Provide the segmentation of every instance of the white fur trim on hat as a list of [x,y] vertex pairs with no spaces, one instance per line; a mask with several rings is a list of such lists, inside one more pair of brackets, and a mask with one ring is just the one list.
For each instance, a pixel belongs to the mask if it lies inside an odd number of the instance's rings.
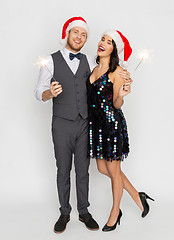
[[72,22],[71,22],[67,28],[66,32],[67,31],[68,31],[74,27],[81,27],[85,29],[88,34],[89,30],[87,25],[84,21],[80,20],[76,20]]

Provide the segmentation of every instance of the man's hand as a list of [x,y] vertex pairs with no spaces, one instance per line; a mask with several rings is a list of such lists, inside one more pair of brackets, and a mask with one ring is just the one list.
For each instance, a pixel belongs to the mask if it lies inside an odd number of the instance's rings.
[[54,97],[56,97],[63,91],[62,88],[62,86],[58,83],[60,82],[54,81],[56,82],[52,82],[50,86],[50,89],[47,90],[42,93],[42,100],[45,101],[46,101]]
[[50,92],[52,97],[56,97],[63,91],[62,88],[62,86],[58,83],[60,82],[54,81],[56,82],[52,82],[50,86]]
[[131,82],[132,81],[130,77],[130,73],[125,69],[121,71],[119,72],[121,73],[119,73],[122,78],[127,82]]

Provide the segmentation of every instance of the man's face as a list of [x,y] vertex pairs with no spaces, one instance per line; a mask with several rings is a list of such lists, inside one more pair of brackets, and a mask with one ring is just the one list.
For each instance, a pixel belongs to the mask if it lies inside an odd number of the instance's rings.
[[83,47],[87,40],[87,33],[85,29],[81,27],[75,27],[71,29],[67,34],[67,41],[66,48],[74,52],[78,52]]

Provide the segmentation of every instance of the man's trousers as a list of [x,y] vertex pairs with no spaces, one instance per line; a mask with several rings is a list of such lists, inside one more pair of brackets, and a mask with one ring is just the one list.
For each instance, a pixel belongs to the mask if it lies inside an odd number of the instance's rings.
[[79,115],[76,120],[69,120],[54,116],[52,120],[52,135],[53,139],[56,162],[57,170],[57,183],[58,193],[60,205],[60,212],[63,214],[69,214],[71,210],[71,206],[69,202],[70,194],[70,174],[72,167],[72,156],[74,153],[74,161],[76,177],[77,207],[79,214],[84,214],[88,212],[87,208],[89,205],[88,199],[89,181],[89,175],[88,171],[89,167],[89,159],[87,155],[88,147],[88,119],[84,119]]

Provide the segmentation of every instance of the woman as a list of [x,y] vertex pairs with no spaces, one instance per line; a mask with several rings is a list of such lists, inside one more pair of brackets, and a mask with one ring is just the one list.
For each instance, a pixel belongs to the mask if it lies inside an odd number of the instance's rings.
[[138,191],[134,188],[121,170],[121,160],[128,156],[129,150],[129,146],[126,122],[123,114],[120,108],[123,104],[123,98],[130,93],[130,89],[132,81],[130,78],[127,80],[123,80],[124,74],[119,72],[123,70],[119,65],[119,61],[118,54],[124,49],[124,61],[128,59],[132,51],[128,41],[119,31],[112,30],[104,33],[98,45],[97,60],[98,66],[93,71],[87,83],[88,95],[89,117],[89,153],[91,158],[96,158],[98,168],[99,172],[111,178],[113,199],[113,206],[108,220],[102,230],[105,231],[115,230],[117,223],[120,224],[120,219],[122,215],[122,211],[120,209],[120,203],[123,192],[123,189],[127,190],[142,212],[142,217],[145,217],[149,211],[149,206],[146,200],[148,198],[152,200],[146,193],[142,192],[138,193]]

